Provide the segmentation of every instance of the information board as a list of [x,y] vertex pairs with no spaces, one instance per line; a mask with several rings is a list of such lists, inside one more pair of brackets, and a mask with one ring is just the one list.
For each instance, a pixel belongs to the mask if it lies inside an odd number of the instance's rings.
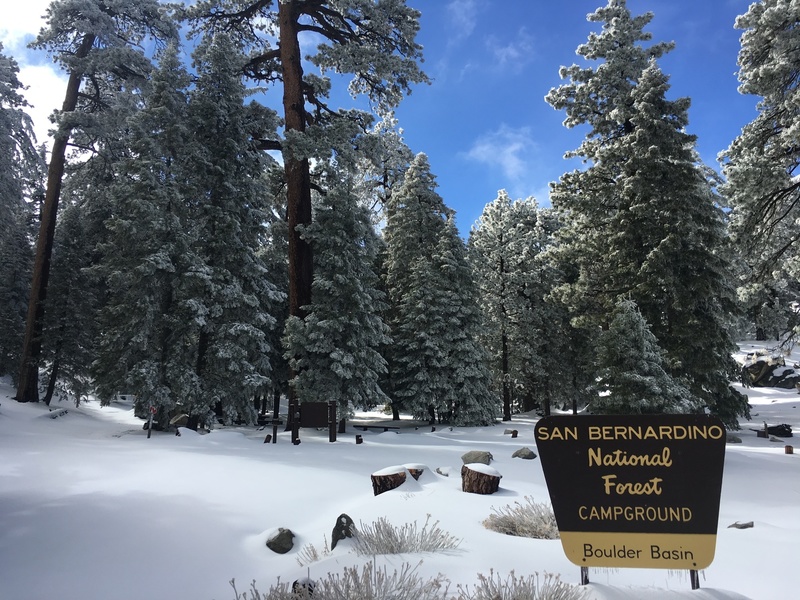
[[580,415],[545,417],[535,426],[535,436],[564,551],[571,562],[584,567],[634,567],[699,570],[709,566],[714,558],[726,439],[725,428],[719,419],[703,415],[615,416]]

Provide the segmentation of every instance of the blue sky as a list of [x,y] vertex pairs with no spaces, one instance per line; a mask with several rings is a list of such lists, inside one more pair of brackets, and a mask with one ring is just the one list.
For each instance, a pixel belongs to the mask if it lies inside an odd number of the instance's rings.
[[[563,160],[563,154],[579,145],[584,132],[562,126],[564,115],[547,105],[543,96],[560,82],[558,68],[578,61],[575,50],[599,24],[588,23],[585,16],[606,2],[599,0],[408,0],[408,4],[423,12],[418,41],[424,46],[425,68],[433,84],[417,86],[396,112],[406,141],[414,152],[426,152],[445,202],[457,211],[457,222],[465,236],[486,205],[504,188],[514,198],[533,196],[543,205],[547,205],[548,184],[578,165]],[[655,16],[648,28],[655,41],[675,41],[676,49],[660,60],[661,69],[672,78],[670,97],[690,96],[689,131],[698,136],[698,149],[704,162],[717,168],[716,157],[754,116],[757,98],[742,96],[737,92],[736,62],[741,32],[733,28],[735,18],[746,11],[751,0],[628,0],[628,6],[635,15],[652,10]],[[39,131],[47,131],[46,116],[63,99],[63,82],[46,56],[25,50],[24,44],[38,31],[48,0],[29,0],[6,7],[0,31],[6,54],[14,56],[22,67],[21,78],[27,85]]]

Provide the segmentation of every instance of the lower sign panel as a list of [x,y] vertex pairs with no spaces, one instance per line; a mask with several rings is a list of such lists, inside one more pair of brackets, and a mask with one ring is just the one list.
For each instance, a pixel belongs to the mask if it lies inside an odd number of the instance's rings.
[[618,533],[596,532],[567,532],[561,531],[560,535],[563,548],[568,559],[573,563],[582,567],[647,568],[663,568],[679,570],[698,570],[707,568],[714,559],[716,535],[682,534]]

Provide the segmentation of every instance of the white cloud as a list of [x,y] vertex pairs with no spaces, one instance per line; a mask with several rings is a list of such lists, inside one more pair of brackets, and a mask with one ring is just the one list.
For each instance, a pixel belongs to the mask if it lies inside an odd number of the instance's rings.
[[4,44],[6,53],[14,55],[17,60],[21,62],[18,54],[20,50],[24,50],[25,45],[36,36],[45,23],[42,18],[51,0],[26,0],[22,2],[8,3],[3,12],[3,18],[0,27],[0,40]]
[[30,66],[21,66],[19,77],[23,84],[29,88],[23,93],[31,106],[27,111],[34,123],[34,130],[38,143],[48,142],[48,131],[52,126],[48,118],[56,108],[60,108],[64,98],[67,78],[64,73],[50,65]]
[[461,154],[464,158],[484,165],[490,169],[499,172],[503,179],[502,187],[506,188],[515,197],[523,197],[534,196],[541,202],[549,203],[549,193],[537,166],[540,160],[539,146],[534,142],[531,127],[513,128],[503,123],[495,130],[484,134],[477,138],[468,151]]
[[447,6],[447,15],[450,28],[450,37],[447,43],[452,46],[456,45],[471,36],[477,25],[478,16],[482,4],[480,0],[451,0]]
[[14,58],[20,66],[19,80],[28,88],[23,94],[32,106],[27,110],[34,122],[34,128],[39,144],[48,140],[48,131],[51,125],[48,118],[54,109],[60,107],[65,92],[66,76],[40,51],[33,51],[27,48],[27,44],[34,39],[46,22],[42,19],[51,0],[26,0],[8,7],[4,10],[2,23],[0,27],[0,40],[4,44],[3,53]]
[[515,129],[503,124],[496,131],[490,132],[479,137],[465,154],[467,158],[494,168],[500,169],[505,176],[515,180],[523,177],[528,170],[528,161],[536,151],[536,144],[532,141],[530,128],[526,127]]
[[509,69],[516,72],[533,59],[535,55],[535,46],[533,37],[524,27],[519,29],[516,35],[513,39],[501,39],[495,36],[490,36],[486,41],[486,45],[494,59],[497,66],[505,69]]

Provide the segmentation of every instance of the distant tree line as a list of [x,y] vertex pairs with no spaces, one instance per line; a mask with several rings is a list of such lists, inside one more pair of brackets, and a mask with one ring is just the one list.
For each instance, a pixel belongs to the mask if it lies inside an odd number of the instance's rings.
[[[153,408],[162,423],[180,411],[196,422],[251,422],[281,397],[289,399],[291,417],[302,401],[336,401],[343,419],[362,409],[380,408],[441,424],[486,425],[520,412],[588,409],[601,414],[712,412],[733,428],[748,414],[747,399],[729,384],[739,374],[732,356],[737,335],[792,340],[798,325],[798,93],[800,10],[792,0],[757,1],[735,23],[744,32],[739,56],[741,92],[759,96],[758,115],[721,156],[722,178],[699,161],[695,137],[687,133],[689,98],[669,99],[669,80],[657,64],[672,44],[650,43],[650,14],[632,16],[624,0],[610,0],[587,17],[599,27],[577,51],[584,63],[561,68],[562,83],[545,100],[566,115],[564,125],[588,131],[573,155],[584,163],[551,185],[552,208],[499,191],[463,241],[424,153],[414,153],[403,141],[392,111],[414,85],[428,82],[420,67],[419,13],[397,0],[327,0],[299,1],[205,0],[184,9],[150,0],[54,0],[47,11],[47,24],[33,45],[49,52],[70,77],[49,158],[34,137],[16,61],[0,51],[0,375],[12,376],[21,402],[95,396],[107,404],[119,393],[135,395],[140,415]],[[333,107],[330,71],[351,74],[350,90],[368,99],[369,110]],[[318,44],[314,56],[300,57],[300,41],[310,33]]]

